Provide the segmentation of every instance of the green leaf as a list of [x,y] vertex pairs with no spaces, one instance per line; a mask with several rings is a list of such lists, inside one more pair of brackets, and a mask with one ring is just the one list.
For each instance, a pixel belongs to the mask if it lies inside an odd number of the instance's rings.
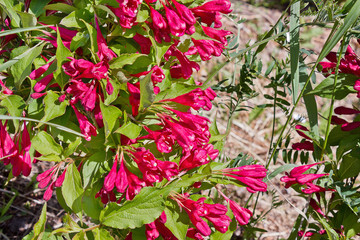
[[[44,99],[45,109],[45,114],[43,118],[41,120],[42,122],[46,122],[51,120],[57,117],[61,116],[65,113],[67,105],[68,105],[68,100],[61,102],[58,101],[59,95],[50,90],[50,91],[47,92],[47,94]],[[36,127],[39,127],[43,124],[41,123]]]
[[23,53],[22,54],[11,59],[4,63],[0,66],[0,72],[1,72],[17,63],[19,63],[24,57],[24,59],[28,57],[33,51],[40,47],[42,48],[45,44],[46,43],[41,42],[39,43],[33,47],[27,50]]
[[[5,206],[0,208],[1,210],[0,218],[1,217],[3,217],[6,213],[10,207],[17,196],[18,195],[17,193],[10,199],[11,200],[7,202]],[[2,222],[1,220],[0,223]]]
[[[6,108],[8,112],[11,116],[20,117],[21,117],[24,109],[26,105],[25,104],[24,100],[20,96],[16,95],[10,95],[8,96],[2,100],[1,99],[0,105]],[[15,119],[14,120],[14,124],[16,128],[17,130],[19,125],[19,120]]]
[[57,69],[54,74],[54,78],[61,88],[62,90],[66,83],[67,84],[70,77],[69,75],[65,74],[62,67],[63,63],[69,60],[68,57],[72,57],[73,55],[71,51],[67,48],[64,45],[61,38],[59,30],[57,28],[57,44],[58,46],[56,50],[57,68]]
[[100,190],[99,189],[93,188],[85,191],[83,196],[82,199],[82,208],[85,213],[85,214],[93,219],[98,220],[101,212],[104,208],[100,198],[95,198],[96,192]]
[[42,161],[55,162],[59,162],[61,161],[61,157],[60,159],[59,155],[51,154],[47,155],[44,155],[36,158],[36,159]]
[[174,235],[177,239],[181,240],[185,240],[188,227],[189,227],[188,224],[183,223],[180,214],[181,216],[181,211],[175,211],[175,209],[171,209],[167,207],[165,208],[165,212],[167,220],[165,224],[165,225]]
[[52,0],[31,0],[29,8],[29,11],[33,13],[37,17],[39,17],[42,13],[46,12],[45,11],[44,7]]
[[140,56],[145,56],[144,54],[134,53],[130,54],[122,54],[118,57],[113,59],[109,62],[110,69],[119,69],[124,68],[122,67],[129,64],[133,64],[137,58],[142,57]]
[[[42,43],[42,44],[36,46],[26,51],[25,53],[18,56],[13,59],[8,61],[9,62],[13,60],[17,61],[13,63],[10,69],[12,74],[14,78],[14,83],[16,88],[19,89],[23,81],[31,72],[32,68],[32,64],[35,58],[40,55],[45,44],[46,43]],[[4,64],[3,65],[7,64],[7,62]],[[2,65],[0,68],[3,67]]]
[[360,172],[360,158],[355,156],[358,156],[356,153],[354,157],[352,154],[354,153],[349,153],[344,156],[342,161],[340,165],[339,174],[339,178],[342,180],[347,178],[356,177]]
[[319,218],[318,222],[319,221],[322,224],[325,229],[328,236],[330,240],[339,240],[338,234],[337,234],[335,230],[331,228],[329,224],[328,224],[324,218]]
[[285,164],[279,167],[275,170],[266,176],[266,178],[264,178],[264,182],[266,182],[270,180],[276,176],[280,173],[286,171],[287,171],[294,168],[295,167],[299,166],[295,164]]
[[77,168],[75,164],[73,163],[68,166],[68,167],[66,172],[64,181],[61,190],[62,188],[62,193],[65,201],[68,206],[76,213],[80,212],[82,208],[81,207],[81,197],[84,191],[82,187],[81,178]]
[[114,106],[108,105],[110,106],[106,106],[101,100],[100,103],[100,107],[103,118],[105,130],[105,134],[106,138],[108,138],[112,131],[118,118],[122,115],[122,113],[120,109]]
[[153,187],[144,187],[140,192],[132,201],[127,201],[122,207],[115,203],[111,203],[103,210],[102,215],[100,219],[103,225],[119,229],[124,229],[129,228],[133,229],[152,222],[161,215],[165,208],[165,203],[164,199],[167,195],[165,189],[156,189]]
[[[354,76],[347,74],[339,74],[335,89],[335,99],[340,100],[346,97],[349,93],[353,93],[356,92],[353,88],[354,83],[357,78]],[[315,87],[315,89],[305,94],[307,95],[315,95],[326,98],[332,98],[334,82],[335,80],[335,75],[331,75],[325,79],[319,84]]]
[[[338,29],[333,36],[333,37],[328,39],[324,45],[320,53],[316,62],[316,64],[318,63],[327,56],[327,55],[335,46],[346,33],[352,26],[356,21],[360,14],[360,1],[355,1],[355,3],[353,4],[351,9],[346,17],[345,16],[344,22]],[[334,24],[334,27],[336,27],[336,24]]]
[[64,157],[67,157],[74,153],[79,145],[81,144],[82,139],[79,137],[77,137],[75,141],[71,142],[68,146],[64,151],[63,153]]
[[151,80],[151,76],[152,72],[150,72],[142,79],[140,79],[140,97],[139,112],[143,111],[145,109],[150,106],[153,102],[155,98],[154,89],[153,84]]
[[13,34],[20,33],[24,32],[37,30],[45,28],[47,28],[47,26],[32,26],[34,27],[18,28],[9,30],[1,31],[0,33],[0,37],[2,37]]
[[24,28],[31,27],[32,27],[36,26],[37,22],[37,19],[35,15],[30,13],[22,12],[18,12],[19,15],[21,19],[22,25]]
[[40,132],[32,138],[31,143],[32,141],[32,145],[36,150],[37,151],[43,155],[51,155],[49,154],[60,155],[62,152],[62,147],[57,143],[55,141],[51,135],[44,131],[42,131]]
[[290,61],[291,73],[292,93],[292,97],[293,103],[294,105],[296,101],[298,96],[299,88],[299,60],[300,46],[299,42],[300,28],[299,26],[300,22],[300,1],[296,1],[291,5],[290,10]]
[[60,130],[76,135],[83,137],[85,137],[84,135],[66,127],[56,124],[48,122],[45,122],[30,118],[20,117],[16,117],[4,115],[0,115],[0,119],[3,120],[13,120],[15,119],[23,121],[27,121],[36,122],[42,124],[46,124],[50,126],[52,126]]
[[103,228],[97,228],[93,230],[93,232],[95,236],[95,240],[114,240],[114,239],[108,231]]
[[123,134],[124,135],[131,139],[134,139],[138,137],[142,129],[142,127],[138,125],[131,122],[128,122],[115,131],[117,133]]
[[53,10],[60,11],[64,13],[69,14],[74,11],[77,10],[76,8],[70,5],[63,3],[57,3],[53,4],[50,4],[45,6],[44,9],[49,10]]
[[82,172],[84,184],[84,188],[88,188],[95,177],[101,165],[106,159],[106,152],[102,151],[97,151],[90,157],[86,160],[82,167]]
[[13,1],[5,0],[0,0],[0,3],[1,7],[6,14],[8,15],[11,20],[11,24],[15,27],[20,27],[20,19],[18,15],[13,7],[14,7],[14,3]]
[[45,204],[43,206],[40,217],[38,221],[34,226],[34,235],[32,239],[33,240],[39,239],[40,240],[42,239],[42,236],[45,230],[46,219],[47,203],[46,201]]
[[88,31],[90,37],[91,47],[91,51],[94,53],[98,51],[97,42],[97,32],[95,28],[91,25],[89,24],[85,21],[81,19],[82,21],[85,25]]

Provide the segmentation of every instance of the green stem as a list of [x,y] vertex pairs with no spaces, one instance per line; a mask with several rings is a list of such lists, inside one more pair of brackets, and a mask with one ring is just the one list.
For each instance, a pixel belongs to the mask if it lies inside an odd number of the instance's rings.
[[326,132],[325,137],[324,144],[322,148],[321,154],[320,161],[322,161],[324,156],[328,140],[329,136],[330,128],[331,124],[331,120],[333,113],[335,98],[335,93],[338,77],[339,66],[341,61],[342,55],[345,45],[345,39],[346,35],[345,34],[341,43],[340,50],[339,54],[338,59],[335,70],[335,76],[334,81],[332,94],[331,101],[329,116],[328,116]]

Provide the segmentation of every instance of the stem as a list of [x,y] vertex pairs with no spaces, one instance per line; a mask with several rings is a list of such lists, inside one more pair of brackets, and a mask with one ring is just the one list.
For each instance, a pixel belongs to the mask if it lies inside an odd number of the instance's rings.
[[333,113],[335,98],[335,91],[338,78],[339,65],[340,65],[342,55],[344,48],[345,43],[345,39],[346,35],[345,34],[341,43],[340,50],[339,54],[338,59],[335,70],[335,76],[334,81],[332,94],[331,101],[329,116],[328,116],[326,132],[325,137],[324,144],[322,148],[320,160],[321,161],[323,160],[328,140],[330,130],[331,120]]

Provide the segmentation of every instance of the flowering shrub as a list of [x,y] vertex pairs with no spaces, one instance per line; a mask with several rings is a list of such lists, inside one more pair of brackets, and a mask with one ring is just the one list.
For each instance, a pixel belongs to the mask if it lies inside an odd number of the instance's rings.
[[[37,175],[38,188],[45,190],[43,197],[45,202],[55,197],[68,214],[64,219],[64,225],[50,234],[76,239],[94,238],[99,239],[230,239],[238,224],[246,229],[246,225],[253,221],[254,225],[261,218],[255,215],[256,203],[253,211],[229,198],[224,192],[226,185],[245,187],[252,197],[268,190],[268,182],[281,172],[291,170],[279,180],[306,198],[311,208],[300,214],[290,238],[327,236],[332,240],[341,236],[352,237],[360,232],[360,225],[356,221],[358,213],[356,178],[360,171],[358,161],[359,120],[346,120],[332,114],[335,99],[341,99],[352,93],[359,93],[358,67],[359,61],[354,51],[349,47],[342,58],[346,37],[350,37],[351,26],[357,23],[359,2],[353,5],[346,4],[336,13],[345,20],[338,29],[338,22],[332,26],[335,34],[330,36],[309,75],[298,47],[292,44],[300,39],[295,35],[301,24],[290,18],[290,32],[291,74],[278,64],[277,75],[269,86],[282,96],[277,87],[293,87],[293,102],[291,110],[287,101],[275,95],[272,107],[280,106],[290,116],[281,131],[277,142],[270,146],[270,156],[265,167],[248,159],[221,161],[219,157],[226,134],[220,134],[215,123],[200,114],[204,111],[210,111],[217,94],[214,89],[236,94],[235,107],[230,109],[229,126],[239,104],[249,95],[253,94],[250,80],[258,76],[254,73],[256,57],[270,39],[280,40],[287,31],[277,32],[277,38],[272,37],[279,23],[265,35],[265,39],[244,50],[230,52],[237,48],[233,33],[222,28],[222,17],[232,12],[230,0],[190,1],[123,0],[66,1],[0,1],[3,15],[1,50],[2,55],[0,105],[0,160],[11,167],[11,176],[29,176],[34,165],[41,161],[51,162],[51,168]],[[286,164],[270,173],[268,169],[271,161],[275,161],[292,114],[303,96],[308,109],[309,127],[298,125],[294,128],[305,140],[292,145],[294,152],[303,154],[300,166]],[[244,59],[239,85],[211,87],[211,76],[204,84],[194,79],[193,74],[200,69],[199,63],[222,55],[231,59],[218,67],[217,71],[231,60]],[[319,133],[315,95],[331,99],[330,113],[323,139]],[[45,233],[46,202],[41,216],[30,236],[34,239],[41,239]],[[310,81],[312,74],[318,66],[326,78],[312,90]],[[334,110],[337,115],[351,115],[360,113],[356,108],[339,107]],[[295,1],[291,6],[291,13],[300,16],[300,1]],[[299,90],[299,65],[305,74],[303,90]],[[330,51],[342,37],[344,38],[338,54]],[[317,222],[307,229],[310,213]],[[274,68],[274,63],[266,72],[267,78]],[[315,163],[309,163],[309,150]],[[330,62],[319,62],[326,56]],[[335,156],[329,146],[336,147]],[[337,125],[330,132],[330,124]],[[255,53],[250,50],[259,45]],[[81,220],[75,223],[74,216]]]

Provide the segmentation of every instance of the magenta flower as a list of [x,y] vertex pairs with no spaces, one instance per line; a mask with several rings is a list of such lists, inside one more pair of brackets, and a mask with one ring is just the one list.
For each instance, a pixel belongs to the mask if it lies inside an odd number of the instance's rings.
[[202,218],[202,217],[206,219],[211,222],[217,231],[224,233],[228,230],[231,220],[226,214],[227,212],[227,207],[223,205],[219,204],[208,204],[204,203],[205,198],[201,198],[196,201],[190,199],[185,195],[180,195],[173,199],[179,204],[179,206],[181,207],[186,211],[189,216],[190,220],[200,234],[204,236],[208,236],[211,234],[211,230],[209,226]]
[[213,145],[209,144],[205,144],[207,145],[198,145],[192,149],[187,151],[185,150],[184,149],[183,154],[180,160],[180,165],[179,167],[180,171],[185,170],[189,170],[206,164],[213,160],[218,156],[219,152],[217,149],[214,149]]
[[151,70],[142,72],[136,74],[132,74],[132,76],[140,78],[139,77],[146,75],[151,72],[152,72],[151,76],[151,80],[153,84],[154,88],[154,93],[157,94],[160,92],[160,89],[157,87],[156,86],[157,83],[161,83],[165,78],[165,75],[163,71],[159,66],[155,65]]
[[149,185],[155,182],[161,182],[165,177],[169,182],[172,177],[178,174],[178,167],[177,163],[168,161],[161,161],[155,158],[153,154],[148,150],[144,148],[137,148],[135,152],[133,151],[129,151],[133,156],[133,160],[137,163],[139,170],[143,173],[143,178]]
[[212,104],[211,101],[216,97],[216,93],[210,88],[203,90],[199,88],[193,90],[188,93],[181,95],[175,98],[161,100],[161,102],[166,102],[170,101],[178,103],[183,105],[192,107],[194,110],[198,110],[201,108],[208,111],[212,108]]
[[100,197],[103,204],[107,204],[109,202],[116,202],[116,197],[113,191],[109,191],[109,192],[107,191],[103,188],[102,187],[98,193],[96,193],[95,198],[96,198]]
[[312,198],[311,197],[309,204],[313,209],[321,215],[326,218],[326,216],[321,209],[317,202]]
[[[332,120],[331,118],[332,124],[341,125],[341,129],[344,131],[351,131],[360,127],[360,121],[348,122],[345,120],[336,116],[332,116]],[[350,108],[340,106],[340,107],[335,108],[334,112],[337,114],[342,115],[348,115],[359,114],[360,112],[358,110]]]
[[217,30],[213,28],[204,26],[202,26],[204,33],[211,38],[212,38],[219,41],[220,42],[225,46],[227,46],[228,43],[227,42],[226,36],[229,35],[233,34],[232,32],[224,30]]
[[21,143],[21,150],[19,154],[19,150],[16,155],[13,155],[10,159],[10,161],[13,167],[12,171],[14,176],[18,176],[22,173],[24,176],[28,176],[30,174],[31,170],[32,159],[31,159],[29,151],[30,151],[31,144],[30,140],[30,136],[26,126],[26,123],[24,121],[24,128],[22,132]]
[[114,13],[119,19],[119,22],[122,27],[130,29],[135,23],[138,11],[139,6],[142,2],[142,0],[127,0],[129,1],[121,0],[117,0],[118,4],[119,2],[119,7],[115,8],[108,6]]
[[307,140],[297,143],[295,143],[292,145],[292,149],[300,151],[301,150],[314,151],[314,147],[312,142],[310,141],[306,141],[308,140],[312,140],[311,138],[306,135],[303,131],[308,132],[309,130],[305,127],[301,125],[296,125],[295,127],[298,134],[306,139],[308,139]]
[[206,2],[206,3],[200,6],[194,8],[192,9],[207,11],[212,12],[210,11],[220,12],[224,14],[227,14],[233,11],[229,8],[231,8],[231,2],[228,0],[214,0],[212,1]]
[[203,240],[204,238],[202,234],[201,236],[201,233],[195,228],[188,228],[187,232],[186,237],[197,240]]
[[100,30],[97,17],[95,19],[96,22],[97,36],[98,51],[97,54],[100,60],[101,61],[105,61],[106,63],[115,58],[118,56],[110,49],[109,49],[103,36]]
[[205,61],[209,60],[213,57],[211,56],[221,56],[222,52],[223,52],[224,46],[220,43],[215,41],[209,40],[196,40],[192,38],[195,48],[199,54],[202,60]]
[[259,192],[257,191],[266,192],[267,190],[267,185],[264,181],[263,183],[263,178],[267,176],[266,175],[267,170],[264,166],[260,165],[248,165],[239,167],[235,168],[225,169],[222,170],[222,174],[226,176],[231,177],[241,182],[246,185],[247,190],[252,193]]
[[109,173],[105,178],[103,187],[107,192],[112,191],[115,185],[117,174],[118,156],[117,154],[114,159],[113,165]]
[[0,79],[0,85],[2,88],[2,92],[7,95],[11,95],[14,93],[8,88],[7,88],[3,81]]
[[[291,186],[295,184],[305,185],[306,189],[301,190],[306,194],[310,194],[316,192],[328,191],[324,188],[311,183],[315,180],[321,177],[329,175],[327,174],[303,174],[312,167],[316,165],[324,163],[325,162],[317,162],[319,163],[310,164],[297,167],[293,168],[290,172],[290,174],[286,172],[286,176],[284,176],[279,180],[286,183],[285,188],[289,188]],[[332,188],[328,190],[332,191]]]
[[127,83],[127,87],[130,94],[129,99],[129,101],[132,107],[132,114],[134,117],[138,115],[138,110],[140,102],[140,82],[135,83],[137,84],[132,84],[128,82]]
[[11,138],[9,134],[6,129],[7,121],[3,126],[2,121],[0,121],[0,160],[1,158],[4,163],[4,164],[7,165],[10,163],[10,159],[14,156],[16,156],[18,152],[18,150],[14,142]]
[[166,17],[171,34],[177,37],[180,37],[184,35],[185,33],[186,28],[186,24],[179,16],[176,12],[167,7],[163,4],[165,10],[166,16]]
[[144,127],[145,129],[149,134],[138,139],[150,139],[155,141],[158,151],[164,153],[170,153],[172,150],[172,146],[173,146],[175,142],[175,138],[172,134],[171,128],[165,127],[161,130],[156,131],[152,131],[152,130],[145,126]]
[[140,47],[141,53],[146,54],[150,54],[151,49],[152,45],[152,43],[150,39],[144,36],[137,33],[133,38],[138,44]]
[[52,196],[53,191],[55,187],[61,187],[64,181],[67,168],[66,167],[60,176],[59,177],[59,172],[61,165],[61,163],[56,165],[42,173],[38,175],[36,179],[39,183],[38,187],[40,188],[44,188],[48,187],[44,194],[43,199],[47,202]]
[[97,83],[93,81],[89,83],[83,83],[82,81],[78,80],[71,80],[70,84],[67,88],[66,91],[67,93],[72,95],[72,96],[70,100],[70,104],[75,105],[79,100],[86,111],[92,111],[95,107],[98,100],[97,91],[97,87],[99,83]]
[[84,135],[86,140],[89,141],[91,140],[91,136],[97,136],[96,128],[89,122],[87,118],[78,111],[74,105],[71,105],[74,110],[79,123],[80,130],[83,135]]

